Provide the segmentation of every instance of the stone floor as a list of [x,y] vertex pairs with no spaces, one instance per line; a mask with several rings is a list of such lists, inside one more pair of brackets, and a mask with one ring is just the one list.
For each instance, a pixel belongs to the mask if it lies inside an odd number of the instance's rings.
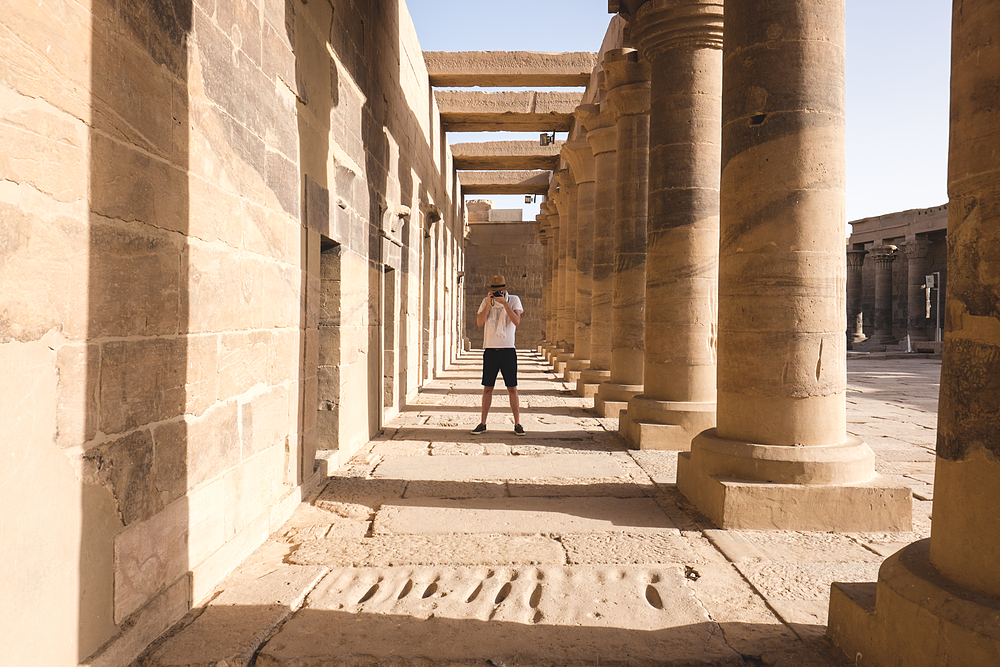
[[536,354],[521,354],[522,419],[528,436],[515,437],[505,393],[499,390],[486,435],[468,433],[479,422],[479,358],[471,353],[423,390],[383,434],[342,469],[219,588],[220,592],[154,645],[139,662],[149,666],[237,665],[319,667],[346,665],[780,665],[800,667],[851,665],[824,637],[829,590],[832,581],[875,581],[881,560],[906,543],[929,535],[939,362],[925,359],[852,358],[849,363],[848,431],[865,439],[877,453],[879,471],[914,488],[914,532],[897,535],[713,530],[675,489],[676,453],[626,450],[615,420],[596,418]]

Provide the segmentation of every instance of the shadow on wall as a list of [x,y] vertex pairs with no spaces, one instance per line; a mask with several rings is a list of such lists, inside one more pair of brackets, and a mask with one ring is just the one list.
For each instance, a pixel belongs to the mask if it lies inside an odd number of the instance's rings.
[[[79,659],[87,658],[128,624],[131,616],[159,591],[166,609],[188,606],[187,508],[174,503],[176,520],[157,544],[134,542],[135,532],[128,528],[144,522],[187,494],[187,428],[183,418],[188,400],[188,246],[189,202],[188,179],[188,36],[192,27],[192,2],[187,0],[134,3],[94,0],[91,77],[89,303],[86,363],[86,433],[82,493],[79,606]],[[155,557],[159,551],[186,557],[159,563]]]

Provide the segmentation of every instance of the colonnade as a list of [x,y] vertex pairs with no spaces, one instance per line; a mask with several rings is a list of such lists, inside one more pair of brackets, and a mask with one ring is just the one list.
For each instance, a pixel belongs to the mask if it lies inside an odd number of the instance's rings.
[[[863,336],[858,323],[847,329],[847,312],[859,313],[861,253],[845,249],[845,0],[727,0],[697,0],[653,0],[610,3],[627,17],[631,47],[606,52],[602,63],[603,93],[599,102],[578,110],[584,136],[564,149],[569,164],[541,217],[552,253],[545,353],[580,369],[579,394],[594,394],[596,410],[620,418],[621,432],[633,447],[679,450],[677,487],[720,528],[890,532],[910,530],[911,490],[876,474],[871,447],[846,432],[846,338]],[[834,588],[829,634],[849,655],[864,654],[864,664],[991,664],[1000,660],[1000,522],[1000,290],[1000,115],[996,98],[975,92],[994,89],[1000,73],[1000,7],[989,0],[964,0],[955,6],[950,170],[949,269],[932,538],[905,548],[882,566],[876,600],[849,587]],[[918,242],[876,251],[876,335],[885,328],[887,292],[878,280],[901,255],[908,263],[910,312],[919,312],[927,246]],[[574,236],[581,263],[561,260],[566,235]],[[612,256],[609,307],[606,267]]]

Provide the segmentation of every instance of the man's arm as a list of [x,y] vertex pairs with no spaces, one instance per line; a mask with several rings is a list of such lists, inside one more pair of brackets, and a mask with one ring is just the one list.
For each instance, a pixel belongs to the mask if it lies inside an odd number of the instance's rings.
[[[511,322],[515,327],[519,325],[521,316],[523,314],[523,310],[514,310],[506,298],[500,301],[503,305]],[[520,301],[518,299],[518,305],[520,305]]]
[[486,300],[484,299],[477,314],[476,323],[477,323],[477,327],[481,327],[485,324],[489,310],[489,308],[486,304]]

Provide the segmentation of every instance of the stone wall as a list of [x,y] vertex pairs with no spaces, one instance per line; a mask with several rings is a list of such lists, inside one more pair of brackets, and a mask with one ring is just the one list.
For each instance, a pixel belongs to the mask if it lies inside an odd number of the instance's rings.
[[446,366],[454,352],[461,295],[455,273],[463,266],[462,221],[451,165],[413,27],[401,2],[201,1],[160,4],[57,0],[44,4],[0,1],[0,25],[6,46],[0,56],[0,344],[0,403],[7,418],[0,434],[0,567],[5,573],[0,598],[24,603],[6,606],[0,625],[5,665],[126,665],[281,524],[317,477],[316,449],[337,450],[325,457],[342,461],[375,434],[424,380]]
[[543,248],[531,222],[504,222],[500,223],[471,223],[466,244],[465,287],[466,291],[465,318],[466,335],[474,348],[481,348],[483,343],[482,329],[476,326],[476,314],[482,300],[487,293],[493,274],[505,275],[509,292],[520,298],[524,307],[524,315],[516,333],[516,344],[519,349],[534,348],[543,338],[542,288],[544,259]]

